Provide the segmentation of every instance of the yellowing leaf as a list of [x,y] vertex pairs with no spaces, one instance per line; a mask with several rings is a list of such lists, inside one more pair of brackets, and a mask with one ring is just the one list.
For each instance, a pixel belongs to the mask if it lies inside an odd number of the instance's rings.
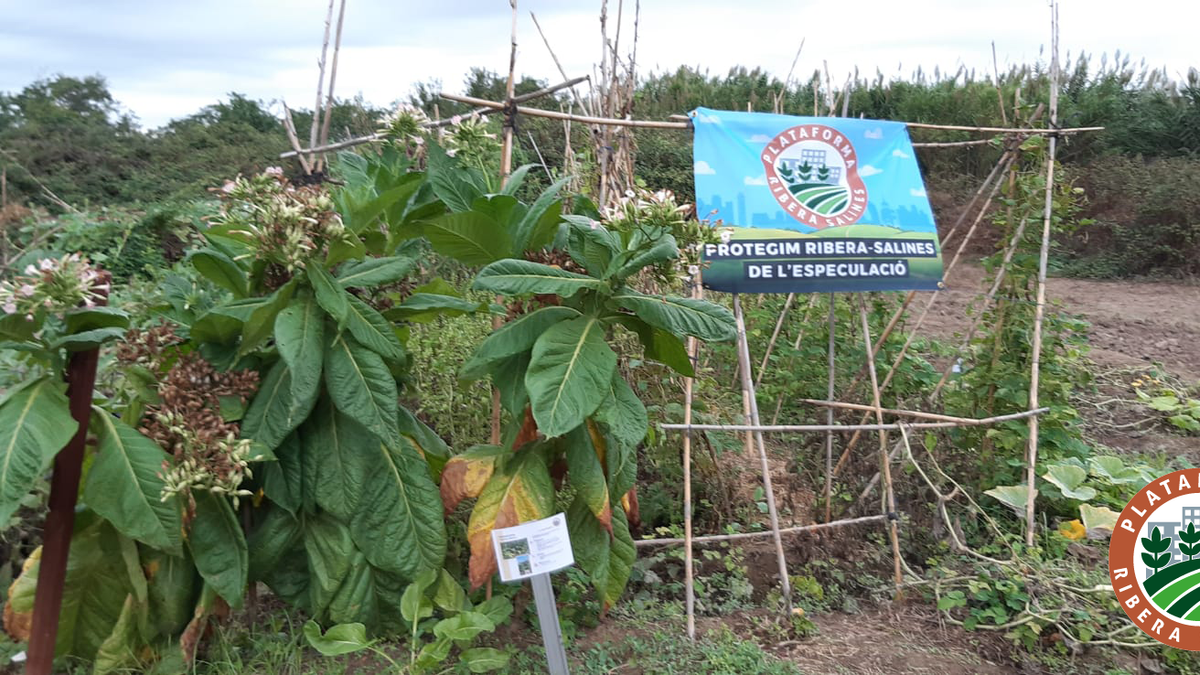
[[508,527],[550,516],[554,506],[554,489],[548,469],[538,444],[532,444],[517,452],[502,470],[495,473],[482,491],[472,512],[468,525],[467,535],[471,551],[468,576],[473,589],[480,587],[496,572],[497,568],[491,537],[492,529]]
[[1059,529],[1059,533],[1066,538],[1075,541],[1081,540],[1087,535],[1087,530],[1080,521],[1076,520],[1067,521],[1060,524]]
[[470,448],[462,454],[452,457],[443,468],[441,478],[440,491],[446,515],[452,512],[463,499],[479,497],[494,472],[495,465],[498,458],[511,452],[501,446],[479,445]]

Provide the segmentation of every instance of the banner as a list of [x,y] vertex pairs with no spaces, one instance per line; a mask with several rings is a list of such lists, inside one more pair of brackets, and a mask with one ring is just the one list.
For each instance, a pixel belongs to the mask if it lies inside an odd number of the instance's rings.
[[897,122],[840,118],[820,118],[698,109],[694,113],[694,168],[698,217],[723,221],[722,243],[706,246],[704,285],[714,290],[743,293],[824,292],[902,290],[937,290],[942,280],[942,261],[935,223],[906,126]]

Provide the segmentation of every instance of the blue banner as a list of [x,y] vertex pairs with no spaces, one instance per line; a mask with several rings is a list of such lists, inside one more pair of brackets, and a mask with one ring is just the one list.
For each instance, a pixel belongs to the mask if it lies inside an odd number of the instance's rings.
[[840,118],[821,118],[699,109],[694,112],[694,169],[698,215],[727,230],[722,243],[706,246],[704,285],[715,290],[744,293],[936,290],[942,282],[942,261],[935,223],[906,126],[897,122]]

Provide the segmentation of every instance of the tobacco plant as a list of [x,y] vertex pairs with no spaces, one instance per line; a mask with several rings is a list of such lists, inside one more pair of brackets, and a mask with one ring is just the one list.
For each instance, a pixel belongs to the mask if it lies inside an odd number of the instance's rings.
[[635,555],[629,520],[636,518],[636,452],[648,429],[646,408],[619,372],[615,332],[622,329],[637,336],[647,358],[664,363],[685,375],[693,372],[680,337],[689,334],[707,341],[730,340],[735,334],[733,316],[721,306],[699,300],[639,293],[631,284],[644,269],[679,257],[675,239],[664,228],[650,225],[613,232],[586,216],[567,216],[555,237],[562,250],[526,251],[526,259],[510,258],[492,262],[479,271],[472,288],[506,296],[513,319],[485,340],[462,370],[463,379],[491,378],[510,420],[502,445],[478,445],[450,459],[442,476],[441,493],[448,512],[465,498],[476,498],[468,525],[470,583],[478,588],[497,570],[490,543],[492,529],[552,515],[556,508],[555,480],[567,476],[574,498],[566,512],[577,562],[589,573],[606,611],[623,592]]

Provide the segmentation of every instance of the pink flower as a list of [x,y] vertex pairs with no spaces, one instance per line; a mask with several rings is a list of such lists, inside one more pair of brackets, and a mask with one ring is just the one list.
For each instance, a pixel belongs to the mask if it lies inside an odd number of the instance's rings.
[[30,263],[24,270],[24,274],[32,276],[37,274],[38,270],[36,266]]
[[11,300],[3,304],[3,309],[6,314],[15,314],[17,310],[16,304]]
[[55,261],[51,259],[42,259],[39,263],[41,270],[45,271],[49,271],[55,269]]
[[461,115],[454,115],[450,120],[450,124],[453,126],[457,126],[462,123],[463,119]]
[[231,193],[236,188],[236,184],[232,181],[227,181],[220,190],[225,193]]
[[31,297],[35,293],[35,289],[32,285],[28,284],[24,284],[20,287],[19,292],[25,297]]
[[264,175],[275,176],[283,176],[283,169],[278,166],[267,167],[264,171]]

